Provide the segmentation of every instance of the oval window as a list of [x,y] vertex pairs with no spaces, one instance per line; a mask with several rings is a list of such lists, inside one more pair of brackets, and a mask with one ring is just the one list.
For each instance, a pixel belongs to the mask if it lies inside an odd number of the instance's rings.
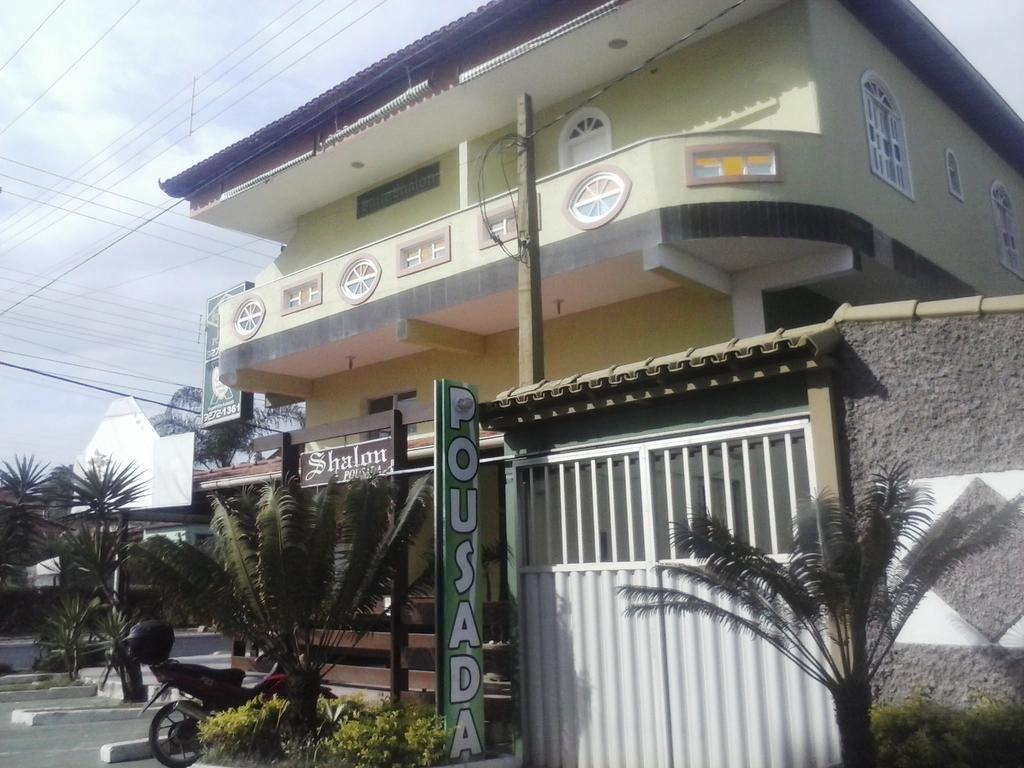
[[260,298],[252,297],[243,302],[236,312],[234,320],[234,327],[239,336],[244,339],[252,337],[261,327],[265,314],[265,308]]
[[380,278],[381,272],[379,264],[371,257],[361,257],[350,263],[343,273],[339,281],[339,289],[344,299],[349,302],[355,304],[361,303],[370,297],[376,288]]
[[586,177],[571,191],[567,202],[566,209],[577,225],[583,228],[594,228],[605,224],[617,215],[625,203],[630,187],[629,181],[623,176],[611,171],[601,171]]

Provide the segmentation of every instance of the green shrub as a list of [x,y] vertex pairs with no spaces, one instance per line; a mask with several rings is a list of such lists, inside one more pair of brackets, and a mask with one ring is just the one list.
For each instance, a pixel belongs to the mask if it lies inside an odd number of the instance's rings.
[[279,758],[283,753],[281,725],[288,703],[280,698],[265,699],[258,697],[238,707],[217,713],[203,721],[199,728],[199,737],[211,756],[219,755],[236,758]]
[[918,697],[905,704],[876,707],[872,713],[872,727],[878,750],[880,768],[1022,768],[1024,761],[1024,706],[983,702],[966,711],[957,710],[937,704],[926,697]]
[[342,765],[353,768],[418,768],[439,764],[444,758],[444,749],[448,734],[441,719],[432,712],[421,707],[395,706],[387,701],[368,706],[360,697],[353,697],[340,703],[336,711],[337,728],[325,746],[328,753],[340,759]]
[[419,707],[395,706],[387,702],[370,704],[360,695],[335,701],[319,700],[318,705],[319,724],[312,734],[300,740],[291,739],[287,734],[286,701],[281,699],[255,699],[237,708],[215,714],[200,725],[200,736],[210,760],[222,760],[230,763],[272,761],[283,766],[328,766],[335,768],[422,768],[443,762],[444,750],[448,734],[441,720],[431,711]]

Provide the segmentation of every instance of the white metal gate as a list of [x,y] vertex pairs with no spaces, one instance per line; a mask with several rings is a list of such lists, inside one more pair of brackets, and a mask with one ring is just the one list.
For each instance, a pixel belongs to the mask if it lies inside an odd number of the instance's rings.
[[522,615],[524,722],[528,764],[546,768],[607,768],[673,766],[693,768],[818,768],[839,760],[828,694],[768,645],[727,631],[705,619],[689,616],[626,617],[618,588],[630,584],[682,586],[653,566],[678,556],[668,534],[671,525],[687,525],[687,510],[703,507],[758,546],[783,556],[791,545],[792,525],[799,502],[814,484],[807,420],[797,420],[544,457],[516,463],[518,504],[522,523],[520,576]]

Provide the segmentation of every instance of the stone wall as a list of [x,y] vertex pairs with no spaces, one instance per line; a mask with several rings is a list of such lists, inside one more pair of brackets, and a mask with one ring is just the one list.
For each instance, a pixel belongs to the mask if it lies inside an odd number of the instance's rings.
[[[1024,314],[1008,314],[928,319],[841,323],[843,342],[836,354],[840,365],[836,380],[846,498],[862,494],[873,471],[896,462],[907,462],[912,477],[931,488],[938,514],[960,514],[982,504],[1004,504],[1024,490]],[[960,565],[938,584],[907,626],[877,683],[882,700],[898,701],[916,693],[928,693],[938,700],[962,706],[979,697],[1024,701],[1024,523],[993,548]]]

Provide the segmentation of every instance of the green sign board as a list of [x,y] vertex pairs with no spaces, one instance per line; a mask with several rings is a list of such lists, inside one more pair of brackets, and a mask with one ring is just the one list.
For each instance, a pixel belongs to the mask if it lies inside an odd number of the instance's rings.
[[207,301],[204,378],[201,419],[201,426],[206,427],[231,421],[251,418],[253,407],[253,395],[224,385],[220,380],[219,370],[220,324],[219,306],[227,300],[252,288],[252,282],[245,282],[211,298]]
[[483,694],[483,658],[481,636],[482,603],[480,541],[478,505],[479,431],[476,396],[471,387],[440,379],[434,383],[435,452],[435,515],[437,643],[437,707],[453,734],[448,757],[454,761],[483,756],[484,699]]

